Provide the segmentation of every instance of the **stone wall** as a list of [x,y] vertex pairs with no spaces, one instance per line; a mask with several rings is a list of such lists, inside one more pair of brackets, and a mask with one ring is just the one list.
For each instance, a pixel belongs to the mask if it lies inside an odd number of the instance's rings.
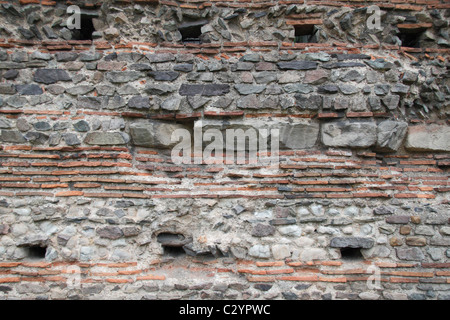
[[[436,0],[383,1],[377,5],[382,9],[380,30],[367,29],[370,1],[80,1],[22,0],[0,2],[0,299],[8,299],[334,299],[450,299],[450,230],[448,168],[450,163],[449,90],[449,2]],[[243,164],[174,164],[170,137],[177,128],[194,132],[201,124],[204,129],[280,129],[279,166]],[[70,3],[82,7],[82,31],[68,29],[66,8]],[[306,29],[313,30],[307,44],[295,38]],[[192,36],[199,29],[198,40],[186,40],[184,35]]]

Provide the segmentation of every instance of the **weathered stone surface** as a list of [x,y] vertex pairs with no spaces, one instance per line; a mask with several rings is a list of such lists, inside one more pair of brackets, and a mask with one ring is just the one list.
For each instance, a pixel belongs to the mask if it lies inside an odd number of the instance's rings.
[[421,261],[425,259],[425,257],[422,251],[418,248],[398,248],[396,249],[397,257],[402,260],[415,261]]
[[59,52],[57,53],[56,53],[55,57],[58,62],[62,62],[75,61],[78,57],[78,53],[74,52]]
[[257,223],[259,224],[254,225],[251,232],[251,235],[255,237],[264,237],[273,235],[275,232],[275,228],[272,226],[267,224]]
[[310,93],[314,91],[314,87],[310,85],[298,83],[294,83],[296,84],[288,84],[283,86],[283,90],[287,93],[300,93],[305,94]]
[[308,70],[317,69],[318,64],[317,62],[309,61],[291,61],[287,62],[281,62],[277,63],[278,68],[281,70]]
[[393,215],[395,216],[390,216],[386,218],[386,222],[388,223],[395,224],[408,224],[411,219],[411,217],[410,216],[400,215]]
[[74,129],[79,132],[86,132],[90,130],[90,127],[88,122],[84,120],[81,120],[73,124]]
[[34,77],[34,81],[40,83],[49,84],[53,84],[60,81],[71,81],[71,79],[69,75],[65,70],[59,69],[39,69],[35,72]]
[[121,145],[126,143],[125,139],[124,138],[121,134],[122,133],[114,132],[92,132],[87,134],[85,140],[84,138],[84,143],[92,145]]
[[386,71],[392,69],[394,65],[393,64],[393,63],[386,61],[383,59],[378,59],[374,60],[366,61],[364,62],[372,68],[379,71]]
[[204,84],[206,85],[198,84],[182,84],[179,90],[179,94],[182,96],[191,96],[195,95],[212,96],[219,96],[229,93],[230,89],[228,84]]
[[339,87],[335,85],[330,85],[324,85],[317,87],[318,93],[329,94],[334,94],[338,92],[339,91]]
[[150,84],[145,87],[145,92],[146,92],[151,95],[165,95],[173,92],[177,89],[175,87],[167,84]]
[[278,231],[279,231],[281,235],[293,237],[300,237],[302,233],[302,229],[298,226],[294,225],[290,226],[284,226],[279,228]]
[[179,76],[180,75],[179,72],[173,71],[152,71],[147,74],[151,77],[155,79],[153,80],[160,81],[172,81],[176,80]]
[[186,129],[186,127],[182,125],[178,124],[159,122],[154,121],[150,121],[147,123],[134,123],[130,125],[130,132],[132,140],[135,145],[140,146],[162,148],[170,148],[179,142],[177,141],[172,142],[171,139],[172,134],[175,130],[182,129]]
[[366,67],[366,65],[362,63],[356,62],[331,62],[333,63],[322,64],[321,67],[327,69],[350,68],[353,67]]
[[395,208],[387,206],[382,206],[375,208],[373,211],[374,214],[379,215],[385,215],[394,214],[395,212]]
[[149,97],[143,96],[133,96],[128,102],[128,107],[138,109],[148,109],[150,108],[150,104]]
[[112,83],[126,83],[134,81],[139,79],[143,77],[143,74],[137,71],[110,71],[112,72],[107,72],[105,78]]
[[26,141],[24,137],[21,133],[22,132],[11,130],[1,130],[1,133],[0,138],[2,142],[15,143],[25,143]]
[[188,63],[184,63],[186,64],[180,64],[174,65],[173,70],[176,71],[181,72],[185,72],[187,73],[193,71],[193,66],[195,65]]
[[123,236],[123,232],[122,231],[119,227],[113,226],[106,226],[97,229],[96,232],[101,238],[105,238],[113,240],[121,238]]
[[52,129],[52,128],[48,122],[42,121],[38,121],[40,122],[33,123],[34,128],[39,131],[48,131]]
[[312,110],[318,110],[322,107],[323,103],[323,97],[320,95],[311,95],[306,97],[302,94],[296,94],[295,97],[296,101],[296,105],[301,109]]
[[181,102],[181,98],[176,96],[174,96],[166,99],[160,104],[161,109],[172,111],[176,111],[179,110]]
[[323,260],[327,259],[327,253],[324,249],[320,248],[307,248],[303,250],[300,255],[300,260],[302,261],[306,261]]
[[377,128],[377,149],[388,151],[397,151],[401,145],[403,141],[407,131],[408,126],[406,122],[401,122],[395,121],[387,120],[380,123]]
[[308,123],[286,124],[281,128],[280,133],[280,143],[284,146],[290,149],[308,149],[314,147],[317,142],[319,134],[319,123],[313,122]]
[[262,92],[263,90],[264,92],[265,87],[264,85],[260,85],[243,84],[239,84],[234,86],[234,88],[240,93],[238,94],[244,95],[257,94]]
[[406,237],[406,244],[410,246],[424,246],[427,244],[427,240],[425,238],[416,236],[409,236],[411,237]]
[[413,151],[450,151],[450,126],[441,125],[420,125],[418,126],[412,126],[408,127],[408,131],[407,138],[405,144],[406,149]]
[[390,110],[394,110],[397,108],[400,101],[400,96],[396,95],[388,95],[384,97],[380,100],[382,101],[384,106],[385,106]]
[[249,255],[258,258],[270,258],[271,256],[271,251],[269,246],[267,245],[253,245],[249,250]]
[[330,246],[334,248],[362,248],[366,249],[368,248],[372,248],[374,244],[374,240],[370,238],[354,237],[336,237],[331,239]]
[[90,85],[79,85],[81,86],[76,86],[67,88],[66,91],[68,93],[72,95],[84,95],[95,90],[95,87]]
[[377,140],[377,128],[375,123],[369,122],[346,122],[338,121],[323,124],[321,132],[322,141],[325,145],[335,147],[345,147],[358,148],[369,147],[375,144]]

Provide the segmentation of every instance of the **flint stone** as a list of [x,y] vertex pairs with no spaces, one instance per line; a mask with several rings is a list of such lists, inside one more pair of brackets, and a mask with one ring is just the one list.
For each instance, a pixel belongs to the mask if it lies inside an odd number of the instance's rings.
[[1,130],[0,140],[3,142],[16,143],[24,143],[27,141],[26,140],[21,133],[22,132],[10,130]]
[[296,101],[296,105],[302,109],[313,110],[318,110],[322,107],[323,103],[323,97],[320,95],[310,95],[309,97],[305,97],[303,94],[296,94],[295,97]]
[[189,64],[188,63],[184,64],[179,64],[174,66],[173,69],[174,70],[179,72],[183,72],[187,73],[192,71],[193,69],[193,64]]
[[331,239],[330,246],[334,248],[363,248],[365,249],[372,248],[374,244],[374,240],[370,238],[354,237],[336,237]]
[[76,131],[81,132],[86,132],[90,130],[90,127],[88,122],[84,120],[79,120],[81,121],[76,122],[73,126]]
[[322,141],[326,146],[339,147],[361,148],[373,146],[377,140],[377,128],[375,123],[369,122],[344,122],[339,121],[322,124]]
[[334,85],[323,85],[319,87],[318,88],[318,93],[327,94],[333,94],[338,92],[338,86]]
[[41,87],[35,84],[27,84],[23,85],[16,85],[15,87],[19,94],[24,95],[39,95],[43,94],[43,91]]
[[[210,96],[218,96],[227,94],[230,90],[229,84],[204,84],[206,85],[198,84],[182,84],[179,90],[179,94],[182,96],[191,96],[195,95]],[[264,90],[264,86],[263,87]]]
[[172,134],[175,130],[180,129],[187,130],[184,126],[179,124],[167,123],[151,121],[147,123],[134,123],[130,125],[130,132],[133,143],[138,146],[161,148],[170,148],[177,144],[179,141],[172,142],[171,139]]
[[71,79],[69,75],[65,70],[59,69],[39,69],[35,72],[34,77],[34,81],[40,83],[49,84],[53,84],[60,81],[71,81]]
[[79,86],[71,87],[66,89],[66,92],[70,94],[75,96],[78,95],[84,95],[95,90],[94,86],[86,85],[81,85]]
[[173,54],[169,53],[163,53],[159,54],[150,54],[146,55],[146,57],[150,62],[151,63],[160,63],[173,61],[175,60],[175,56]]
[[179,72],[173,71],[151,71],[153,72],[149,72],[148,75],[153,78],[157,81],[172,81],[176,80],[179,76]]
[[70,146],[80,145],[81,143],[81,141],[79,140],[77,135],[73,133],[64,133],[62,136],[62,138],[67,145]]
[[13,80],[17,78],[19,74],[19,71],[15,70],[9,70],[3,74],[3,78],[9,80]]
[[0,119],[0,129],[7,129],[11,128],[11,124],[8,120],[4,119]]
[[291,84],[288,84],[283,86],[283,90],[287,93],[300,93],[305,94],[310,93],[314,91],[314,87],[310,85],[299,83],[295,83]]
[[124,137],[118,132],[92,132],[88,134],[84,140],[85,144],[96,145],[121,145],[126,144],[126,141]]
[[143,96],[133,96],[128,102],[128,107],[132,108],[141,109],[149,109],[150,107],[149,97]]
[[291,61],[287,62],[281,62],[277,63],[279,69],[282,70],[310,70],[317,69],[318,64],[317,62],[309,61]]
[[38,132],[29,132],[25,134],[25,139],[30,142],[34,144],[43,144],[48,140],[49,136],[45,134]]
[[55,57],[58,62],[64,62],[75,61],[78,57],[78,53],[74,52],[59,52],[57,53],[56,53]]
[[262,92],[263,90],[264,92],[265,87],[264,85],[260,85],[244,84],[238,84],[233,87],[240,93],[238,94],[244,95],[257,94]]
[[388,95],[383,98],[382,99],[383,104],[390,110],[394,110],[397,108],[400,101],[400,96],[396,95]]
[[[150,84],[145,87],[145,92],[151,95],[166,95],[166,94],[174,92],[176,89],[176,88],[170,85],[164,84]],[[185,94],[188,95],[190,94]]]
[[33,124],[34,128],[39,131],[47,131],[51,130],[51,127],[49,123],[47,122],[41,121]]
[[345,68],[362,67],[366,67],[366,65],[362,63],[354,62],[333,62],[335,63],[331,63],[323,64],[321,67],[325,69],[332,69]]
[[125,83],[137,80],[143,77],[143,74],[139,72],[135,71],[112,71],[106,73],[106,79],[112,83]]
[[364,62],[372,68],[379,71],[386,71],[392,69],[394,65],[393,64],[393,63],[386,61],[383,59],[378,59],[374,60],[366,61]]
[[450,151],[450,127],[443,125],[419,125],[409,127],[406,141],[405,148],[410,151]]
[[277,74],[276,72],[264,71],[262,72],[256,73],[253,75],[255,79],[256,83],[261,84],[267,84],[272,82],[277,81]]
[[397,151],[401,145],[403,141],[407,131],[408,126],[406,122],[400,122],[388,120],[382,122],[378,125],[377,132],[377,149],[385,151]]

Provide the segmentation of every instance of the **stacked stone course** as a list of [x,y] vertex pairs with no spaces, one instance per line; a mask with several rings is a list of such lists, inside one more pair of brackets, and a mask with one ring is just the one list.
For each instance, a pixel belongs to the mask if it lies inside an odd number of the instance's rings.
[[[381,30],[370,30],[366,24],[373,1],[202,1],[129,0],[87,1],[18,0],[0,2],[0,298],[65,299],[413,299],[449,300],[450,282],[450,229],[448,168],[450,164],[449,1],[432,0],[378,1],[381,11]],[[171,134],[179,128],[193,132],[201,123],[205,129],[280,130],[280,163],[276,168],[262,164],[179,164],[173,163]],[[67,26],[67,6],[79,5],[84,20],[93,21],[92,39],[83,39]],[[316,43],[295,43],[295,29],[314,25]],[[200,27],[199,43],[183,42],[182,28]],[[417,47],[403,47],[404,34],[417,34]],[[379,287],[370,286],[374,268],[379,271]]]

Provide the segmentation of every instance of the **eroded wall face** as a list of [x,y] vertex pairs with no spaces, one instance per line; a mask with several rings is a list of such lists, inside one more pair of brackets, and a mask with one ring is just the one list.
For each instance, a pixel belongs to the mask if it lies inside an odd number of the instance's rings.
[[[373,2],[355,1],[200,2],[136,1],[71,2],[81,8],[81,29],[71,29],[66,1],[20,1],[0,4],[0,298],[97,299],[117,298],[138,299],[449,299],[450,245],[448,168],[450,147],[448,62],[449,48],[449,4],[444,1],[388,1],[368,11]],[[240,163],[225,156],[232,144],[226,133],[251,136],[244,152],[256,155],[257,163]],[[173,150],[179,146],[181,132],[190,138],[183,162]],[[215,151],[216,163],[206,163],[206,151],[213,141],[223,143]],[[267,162],[267,150],[276,161]]]

